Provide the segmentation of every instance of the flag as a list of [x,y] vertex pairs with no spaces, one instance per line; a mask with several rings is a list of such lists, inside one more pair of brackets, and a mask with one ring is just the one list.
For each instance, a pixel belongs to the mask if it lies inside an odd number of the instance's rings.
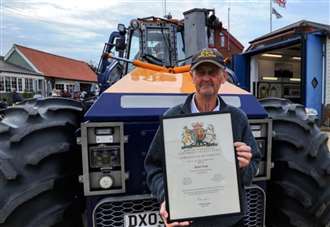
[[282,15],[279,13],[273,8],[272,9],[272,15],[273,13],[276,17],[278,19],[282,18]]
[[286,0],[274,0],[275,4],[276,3],[281,7],[285,8],[286,6]]

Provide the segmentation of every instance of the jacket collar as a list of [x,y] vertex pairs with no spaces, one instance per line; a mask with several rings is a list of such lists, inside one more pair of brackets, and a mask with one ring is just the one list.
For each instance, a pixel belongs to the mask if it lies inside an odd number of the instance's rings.
[[[191,112],[191,104],[194,93],[193,93],[189,95],[186,100],[184,104],[183,105],[182,110],[182,114],[190,114]],[[228,106],[220,96],[219,94],[218,97],[220,101],[220,111],[218,112],[222,112],[227,111]]]

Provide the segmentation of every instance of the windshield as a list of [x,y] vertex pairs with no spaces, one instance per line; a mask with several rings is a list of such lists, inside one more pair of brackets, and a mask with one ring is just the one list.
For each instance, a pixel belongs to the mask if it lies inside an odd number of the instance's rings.
[[160,64],[165,65],[169,65],[171,64],[170,59],[170,32],[168,28],[148,28],[147,31],[146,50],[146,54],[151,56],[158,60]]
[[190,58],[186,58],[185,55],[183,36],[182,32],[178,31],[176,33],[176,42],[177,58],[177,65],[185,65],[187,60]]
[[[130,46],[128,55],[128,59],[132,61],[138,59],[140,56],[140,42],[141,34],[139,30],[134,30],[131,36],[130,44],[129,44]],[[134,68],[134,65],[132,64],[128,64],[127,69],[128,73],[129,72]]]

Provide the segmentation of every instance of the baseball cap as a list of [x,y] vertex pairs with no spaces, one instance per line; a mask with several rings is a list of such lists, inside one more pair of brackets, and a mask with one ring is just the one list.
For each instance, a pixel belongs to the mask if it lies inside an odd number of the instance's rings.
[[214,64],[220,68],[224,69],[225,67],[224,59],[223,56],[217,49],[213,48],[206,48],[204,49],[203,49],[197,53],[192,57],[191,70],[193,70],[199,65],[203,63],[210,63]]

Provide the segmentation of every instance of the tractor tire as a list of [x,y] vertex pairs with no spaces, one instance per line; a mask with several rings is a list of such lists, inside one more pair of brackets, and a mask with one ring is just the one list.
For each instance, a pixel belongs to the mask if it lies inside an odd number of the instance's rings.
[[269,98],[260,101],[273,120],[272,158],[274,166],[271,172],[271,179],[267,185],[267,226],[276,227],[330,227],[330,153],[327,145],[328,137],[326,133],[321,132],[316,123],[316,119],[306,115],[304,106],[300,104],[295,104],[285,99]]
[[74,133],[80,124],[83,108],[79,102],[62,98],[50,98],[42,100],[29,100],[4,110],[0,114],[2,118],[0,122],[0,227],[48,227],[52,226],[71,227],[82,227],[81,213],[83,203],[80,198],[82,189],[78,181],[78,176],[81,171],[81,155],[77,147]]

